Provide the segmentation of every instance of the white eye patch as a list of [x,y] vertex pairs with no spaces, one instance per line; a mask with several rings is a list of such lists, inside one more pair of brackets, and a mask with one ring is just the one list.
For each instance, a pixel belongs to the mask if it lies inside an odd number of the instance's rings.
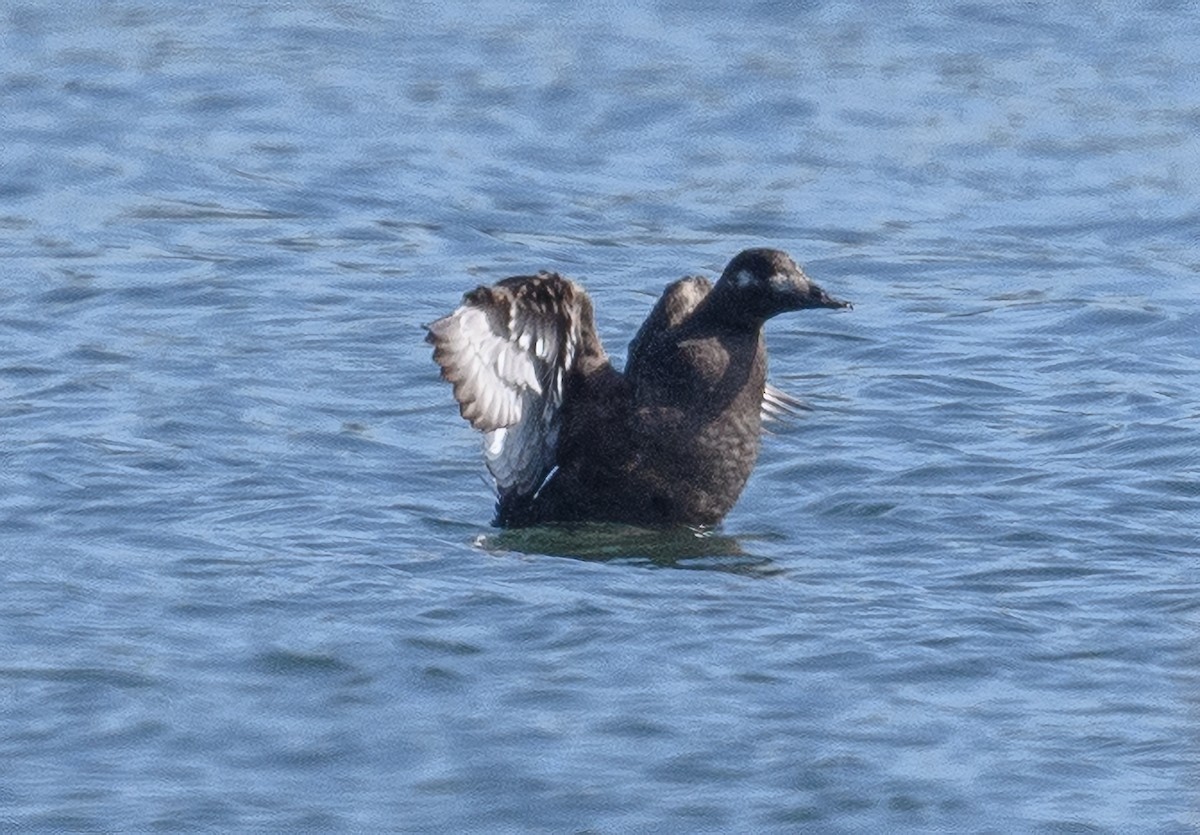
[[749,286],[754,283],[754,276],[750,271],[743,269],[738,272],[735,276],[735,281],[738,287],[744,288]]
[[790,277],[783,273],[773,273],[768,281],[770,287],[777,292],[783,292],[789,289],[792,285],[792,281]]

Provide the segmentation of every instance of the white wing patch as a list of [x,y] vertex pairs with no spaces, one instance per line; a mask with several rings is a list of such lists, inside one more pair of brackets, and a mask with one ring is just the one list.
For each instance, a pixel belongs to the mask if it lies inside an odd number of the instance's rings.
[[578,341],[578,312],[573,306],[548,311],[544,299],[534,299],[519,286],[514,288],[489,288],[490,294],[469,299],[451,314],[429,325],[428,341],[435,345],[434,360],[441,366],[443,377],[452,383],[462,416],[482,432],[485,460],[501,494],[514,491],[528,496],[538,488],[555,462],[565,375],[573,365]]
[[761,411],[761,417],[764,422],[775,422],[794,417],[801,411],[806,411],[812,409],[809,405],[768,383],[765,385]]

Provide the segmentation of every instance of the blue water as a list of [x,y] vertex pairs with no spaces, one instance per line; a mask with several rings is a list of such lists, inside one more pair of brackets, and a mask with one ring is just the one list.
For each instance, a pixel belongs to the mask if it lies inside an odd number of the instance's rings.
[[[573,9],[558,3],[29,3],[0,9],[0,829],[25,830],[632,831],[1197,831],[1200,827],[1200,303],[1200,15],[1192,3],[920,4],[644,2]],[[768,325],[773,381],[814,408],[768,438],[750,487],[720,530],[702,536],[613,530],[496,532],[475,436],[438,378],[419,326],[452,309],[465,289],[518,272],[555,268],[587,284],[607,347],[618,358],[663,285],[687,272],[715,273],[743,246],[783,247],[855,310],[783,316]]]

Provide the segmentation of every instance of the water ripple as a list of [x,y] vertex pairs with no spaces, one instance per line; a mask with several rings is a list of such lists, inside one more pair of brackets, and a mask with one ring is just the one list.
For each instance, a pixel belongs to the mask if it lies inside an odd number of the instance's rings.
[[[278,3],[228,15],[195,5],[108,3],[68,11],[34,0],[0,13],[0,90],[4,94],[0,306],[0,571],[3,579],[5,820],[18,829],[616,830],[850,831],[1003,830],[1186,831],[1193,822],[1197,508],[1196,208],[1195,12],[1182,6],[901,9],[866,26],[851,6],[653,2],[548,15],[540,3],[486,1],[465,17],[451,5],[362,3],[326,14]],[[420,326],[445,313],[472,285],[544,267],[585,281],[607,346],[618,360],[664,284],[686,273],[716,274],[734,251],[755,244],[787,247],[823,285],[855,301],[853,314],[782,317],[767,326],[772,379],[813,407],[768,436],[745,496],[719,531],[641,531],[607,525],[495,532],[477,447],[430,362]]]

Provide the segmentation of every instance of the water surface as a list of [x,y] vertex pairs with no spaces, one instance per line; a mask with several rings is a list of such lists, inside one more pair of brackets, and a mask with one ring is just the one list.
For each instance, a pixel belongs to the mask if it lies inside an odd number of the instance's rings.
[[[899,6],[885,14],[847,3],[652,2],[568,12],[552,3],[99,4],[70,10],[33,0],[0,12],[0,639],[3,643],[0,820],[8,829],[309,829],[353,831],[1192,831],[1200,825],[1197,723],[1200,515],[1200,311],[1194,297],[1200,262],[1200,18],[1188,3]],[[437,377],[420,330],[475,284],[538,268],[559,269],[588,285],[607,347],[618,359],[663,285],[685,273],[715,274],[740,248],[784,247],[854,312],[814,311],[770,323],[772,379],[814,408],[770,437],[742,501],[717,532],[495,531],[475,438]]]

